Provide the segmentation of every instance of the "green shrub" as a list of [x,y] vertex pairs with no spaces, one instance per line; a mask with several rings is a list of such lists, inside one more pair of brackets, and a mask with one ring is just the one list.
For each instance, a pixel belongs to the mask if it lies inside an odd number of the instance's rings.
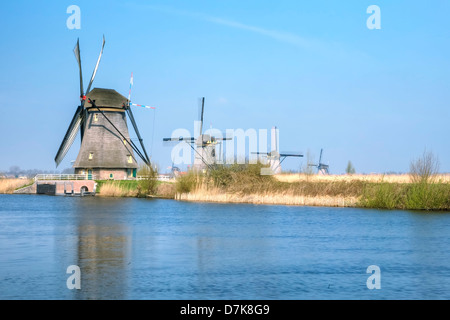
[[445,184],[414,183],[410,185],[407,191],[406,198],[405,209],[431,210],[450,210],[450,186]]
[[150,166],[145,165],[139,169],[138,176],[142,176],[141,180],[138,180],[138,196],[141,197],[145,197],[149,195],[155,195],[157,190],[157,187],[159,183],[158,179],[158,174],[157,170]]
[[420,182],[404,184],[396,183],[367,183],[361,196],[360,201],[360,205],[364,207],[384,209],[399,209],[422,210],[450,210],[450,185],[443,183],[433,183]]
[[391,209],[400,208],[402,201],[402,185],[395,183],[380,182],[382,183],[367,183],[364,188],[361,196],[360,203],[362,206],[372,208],[387,209]]
[[202,179],[203,174],[191,170],[188,173],[177,178],[176,187],[176,192],[179,193],[188,193],[194,190],[199,184]]

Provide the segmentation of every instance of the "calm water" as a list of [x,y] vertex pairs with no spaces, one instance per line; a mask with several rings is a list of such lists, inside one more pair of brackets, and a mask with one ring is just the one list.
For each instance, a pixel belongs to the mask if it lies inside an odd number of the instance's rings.
[[[428,213],[353,209],[197,203],[176,202],[172,200],[81,198],[23,195],[0,195],[0,299],[273,299],[450,299],[450,213]],[[369,265],[378,265],[381,271],[381,289],[368,290],[366,283],[369,275],[366,271]],[[78,265],[81,271],[81,289],[68,289],[66,283],[69,276],[66,272],[69,265]]]

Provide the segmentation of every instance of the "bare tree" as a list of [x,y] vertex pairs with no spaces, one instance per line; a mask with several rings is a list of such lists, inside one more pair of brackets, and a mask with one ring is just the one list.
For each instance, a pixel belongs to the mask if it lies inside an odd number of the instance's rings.
[[423,183],[434,182],[435,178],[439,171],[440,164],[438,158],[430,151],[424,150],[422,156],[418,158],[411,161],[410,164],[410,178],[413,183]]
[[22,172],[21,168],[19,166],[15,165],[9,168],[9,172],[8,172],[9,174],[15,176],[13,177],[18,177]]

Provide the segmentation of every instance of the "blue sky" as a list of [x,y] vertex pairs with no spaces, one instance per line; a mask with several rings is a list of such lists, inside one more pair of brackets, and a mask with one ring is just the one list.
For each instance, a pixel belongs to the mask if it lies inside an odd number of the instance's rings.
[[[321,148],[332,173],[343,173],[350,159],[358,172],[407,172],[412,159],[421,155],[425,148],[438,156],[442,172],[450,172],[449,124],[450,78],[450,28],[447,22],[450,5],[449,1],[260,1],[194,1],[11,1],[2,5],[0,62],[1,66],[0,85],[1,107],[0,128],[1,138],[0,171],[16,164],[24,169],[55,170],[54,157],[79,101],[78,70],[72,50],[78,37],[80,42],[85,88],[97,59],[103,34],[107,38],[103,56],[93,87],[114,88],[127,97],[130,74],[134,74],[132,102],[156,106],[157,110],[133,109],[139,128],[152,158],[163,170],[170,165],[171,148],[162,143],[162,138],[170,136],[173,130],[183,127],[193,132],[193,121],[197,119],[198,97],[206,97],[205,126],[221,129],[268,129],[276,125],[280,131],[280,150],[310,152],[317,158]],[[381,8],[381,30],[371,30],[366,27],[367,7],[374,4]],[[70,15],[65,11],[73,3],[81,9],[81,29],[68,30],[66,22]],[[78,137],[58,170],[69,167],[79,151]],[[285,169],[297,170],[306,160],[287,159]]]

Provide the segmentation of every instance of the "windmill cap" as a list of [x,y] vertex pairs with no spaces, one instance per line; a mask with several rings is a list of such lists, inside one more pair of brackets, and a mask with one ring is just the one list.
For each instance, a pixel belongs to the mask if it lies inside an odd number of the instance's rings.
[[128,105],[128,99],[113,89],[95,88],[90,91],[86,97],[85,108],[91,108],[92,104],[88,101],[90,100],[95,101],[95,105],[98,107],[107,107],[112,108],[123,109],[123,105]]

